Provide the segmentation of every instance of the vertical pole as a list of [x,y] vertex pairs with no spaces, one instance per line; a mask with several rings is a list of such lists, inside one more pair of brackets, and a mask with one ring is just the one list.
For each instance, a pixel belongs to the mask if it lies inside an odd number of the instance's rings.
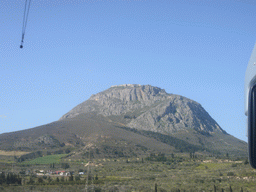
[[88,181],[89,181],[89,177],[90,165],[90,146],[89,149],[89,158],[87,170],[87,174],[86,187],[86,192],[88,192],[89,188]]
[[13,150],[13,157],[12,170],[12,174],[13,172],[13,168],[14,164],[13,166],[15,160],[14,156],[15,158],[15,152]]

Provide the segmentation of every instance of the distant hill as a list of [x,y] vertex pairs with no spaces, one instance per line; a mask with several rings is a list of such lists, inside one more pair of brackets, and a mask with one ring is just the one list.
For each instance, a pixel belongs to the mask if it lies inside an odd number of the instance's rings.
[[136,85],[126,84],[124,85],[114,86],[100,93],[93,95],[86,101],[80,104],[64,115],[58,121],[34,128],[16,132],[0,134],[0,150],[23,150],[27,151],[46,150],[53,153],[62,150],[66,150],[71,151],[73,157],[83,157],[87,155],[84,149],[90,149],[94,156],[105,157],[120,157],[141,155],[152,152],[162,152],[166,153],[185,152],[196,152],[222,154],[226,153],[244,156],[247,154],[247,144],[225,132],[209,114],[205,110],[199,103],[182,96],[166,93],[164,89],[148,85]]

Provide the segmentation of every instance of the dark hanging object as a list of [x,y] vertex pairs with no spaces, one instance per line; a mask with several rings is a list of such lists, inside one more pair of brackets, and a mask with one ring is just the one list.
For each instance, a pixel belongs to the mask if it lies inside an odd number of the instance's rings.
[[30,10],[31,0],[25,0],[25,4],[24,11],[23,19],[22,34],[21,43],[20,48],[23,48],[24,38],[27,24],[29,11]]

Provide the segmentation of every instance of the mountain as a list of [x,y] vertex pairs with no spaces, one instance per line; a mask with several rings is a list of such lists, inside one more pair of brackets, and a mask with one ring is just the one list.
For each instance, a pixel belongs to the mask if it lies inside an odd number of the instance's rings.
[[89,147],[95,156],[104,157],[108,156],[112,157],[116,156],[120,157],[141,155],[152,152],[162,152],[166,153],[181,152],[194,152],[224,154],[247,155],[247,144],[225,132],[209,114],[205,110],[199,103],[185,97],[168,93],[163,89],[149,85],[125,84],[112,87],[106,90],[92,96],[87,100],[80,104],[64,115],[57,121],[49,124],[26,130],[10,133],[0,134],[0,149],[5,150],[25,150],[29,151],[46,150],[50,153],[54,153],[67,150],[73,152],[72,157],[81,157],[86,156],[85,149],[86,151]]
[[107,90],[92,96],[86,101],[79,105],[63,116],[60,120],[72,118],[80,114],[85,114],[89,112],[95,112],[109,118],[124,124],[129,127],[144,130],[152,131],[167,134],[174,133],[178,131],[191,129],[199,132],[212,133],[216,132],[221,133],[226,133],[220,127],[203,108],[199,103],[184,97],[177,95],[166,93],[164,89],[162,89],[148,85],[138,85],[124,84],[126,85],[113,86]]

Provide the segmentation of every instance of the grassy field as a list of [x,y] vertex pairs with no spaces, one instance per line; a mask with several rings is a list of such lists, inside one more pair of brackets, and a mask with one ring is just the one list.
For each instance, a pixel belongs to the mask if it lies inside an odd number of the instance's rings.
[[45,164],[60,163],[61,159],[62,158],[68,155],[66,154],[59,154],[55,155],[49,155],[42,157],[37,158],[29,161],[22,162],[21,164],[26,165],[41,164]]

